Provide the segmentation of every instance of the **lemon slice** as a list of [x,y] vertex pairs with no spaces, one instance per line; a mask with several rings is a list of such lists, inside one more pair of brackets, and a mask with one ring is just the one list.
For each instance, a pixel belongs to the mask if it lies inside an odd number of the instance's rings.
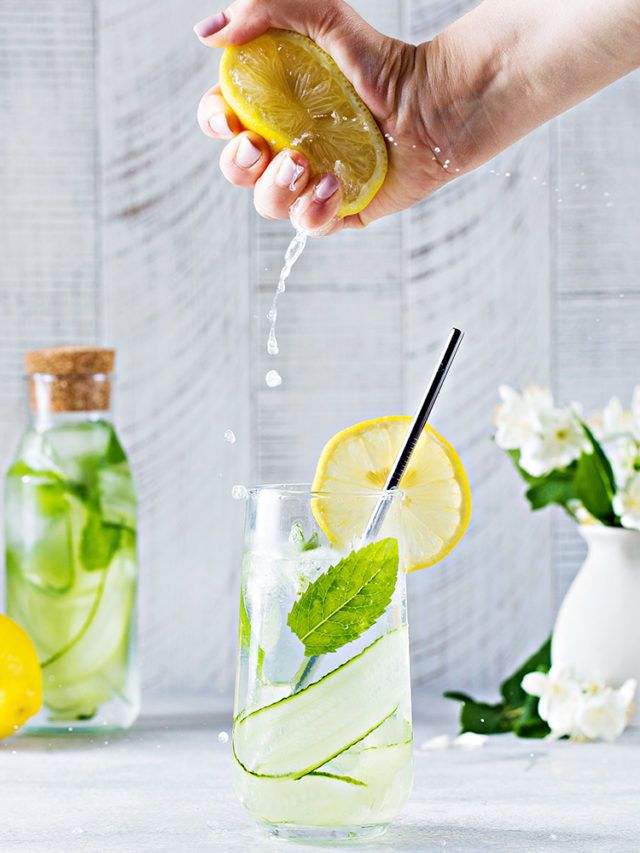
[[[407,572],[433,565],[449,553],[464,534],[470,518],[471,498],[467,476],[458,455],[450,444],[428,425],[420,436],[399,487],[403,495],[391,502],[379,535],[398,538],[402,564]],[[320,455],[312,490],[321,494],[313,500],[313,513],[318,523],[330,540],[340,546],[346,546],[364,532],[376,501],[363,496],[362,492],[382,489],[411,423],[411,417],[391,416],[362,422],[340,432],[327,443]]]
[[311,40],[300,34],[284,30],[272,30],[243,45],[225,48],[220,65],[220,85],[224,97],[245,127],[261,135],[275,152],[287,148],[300,150],[308,159],[316,176],[333,173],[340,182],[344,194],[339,216],[357,213],[368,205],[383,182],[387,169],[387,151],[384,139],[371,113],[330,56]]

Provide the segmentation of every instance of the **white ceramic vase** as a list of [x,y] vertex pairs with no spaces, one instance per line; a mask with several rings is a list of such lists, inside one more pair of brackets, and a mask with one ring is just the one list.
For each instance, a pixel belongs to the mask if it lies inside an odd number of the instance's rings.
[[[574,580],[560,608],[553,633],[552,650],[553,665],[570,666],[578,679],[601,681],[609,686],[618,687],[628,678],[636,678],[640,690],[640,532],[594,525],[583,525],[579,529],[588,546],[587,558]],[[633,725],[640,725],[640,695],[637,694]]]

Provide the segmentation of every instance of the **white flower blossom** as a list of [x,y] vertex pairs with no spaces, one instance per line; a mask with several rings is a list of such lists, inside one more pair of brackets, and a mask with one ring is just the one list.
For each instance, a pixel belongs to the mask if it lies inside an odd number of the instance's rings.
[[574,679],[569,668],[552,666],[548,674],[536,672],[529,673],[522,679],[522,687],[528,693],[539,698],[538,713],[548,724],[551,730],[550,737],[557,738],[568,736],[575,740],[591,740],[596,739],[613,740],[621,734],[630,719],[636,690],[636,681],[630,678],[618,689],[592,682],[582,682]]
[[543,412],[553,408],[553,399],[548,389],[532,386],[526,388],[520,393],[508,386],[504,385],[499,388],[499,394],[502,401],[497,408],[495,419],[496,428],[495,442],[501,448],[507,450],[515,449],[520,450],[539,426],[539,415]]
[[630,409],[625,410],[617,396],[612,397],[602,411],[595,412],[590,419],[589,423],[597,438],[601,441],[605,441],[622,436],[634,438],[640,442],[640,384],[634,388]]
[[548,674],[536,672],[528,673],[522,681],[522,687],[529,694],[540,698],[538,709],[539,716],[548,723],[553,738],[578,735],[576,717],[580,693],[577,683],[572,679],[570,670],[566,668],[560,668],[552,666]]
[[620,518],[623,527],[631,529],[640,530],[640,472],[634,474],[629,480],[623,490],[617,492],[613,499],[613,507],[614,511]]
[[625,488],[631,478],[635,475],[640,458],[640,448],[635,438],[629,435],[621,435],[602,442],[602,446],[612,467],[617,488],[621,490]]
[[523,469],[533,476],[541,476],[555,469],[565,468],[583,453],[591,448],[575,412],[570,409],[554,408],[539,413],[539,427],[527,440],[521,448],[520,464]]
[[576,719],[578,728],[583,736],[591,740],[599,738],[608,741],[613,741],[624,731],[630,715],[630,711],[636,689],[636,680],[628,679],[618,690],[608,687],[602,687],[595,685],[584,691],[579,704]]

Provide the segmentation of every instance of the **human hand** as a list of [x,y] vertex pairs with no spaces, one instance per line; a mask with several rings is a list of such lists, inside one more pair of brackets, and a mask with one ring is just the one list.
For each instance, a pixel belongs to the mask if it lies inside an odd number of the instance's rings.
[[[195,30],[202,43],[212,48],[242,44],[255,38],[270,28],[291,29],[308,36],[330,54],[371,111],[382,131],[392,142],[388,145],[389,167],[384,183],[370,204],[359,213],[337,220],[342,192],[334,175],[313,175],[305,156],[298,150],[285,150],[274,156],[264,138],[244,128],[221,94],[219,86],[215,86],[202,97],[198,110],[198,121],[203,132],[211,138],[230,140],[222,152],[219,164],[225,177],[234,185],[253,188],[255,208],[266,219],[294,219],[294,223],[311,233],[328,234],[346,227],[362,227],[380,217],[406,208],[428,195],[451,177],[444,166],[445,155],[438,157],[439,147],[426,130],[423,109],[426,67],[418,47],[382,35],[367,24],[342,0],[237,0],[225,11],[196,24]],[[297,168],[303,170],[292,185]]]

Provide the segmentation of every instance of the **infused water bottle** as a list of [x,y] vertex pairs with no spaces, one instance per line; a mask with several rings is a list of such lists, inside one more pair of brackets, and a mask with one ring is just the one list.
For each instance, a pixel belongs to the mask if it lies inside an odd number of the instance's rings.
[[114,350],[90,347],[62,347],[28,352],[26,358],[30,420],[5,480],[6,608],[8,615],[21,625],[36,645],[43,674],[44,704],[39,714],[30,721],[28,729],[44,731],[106,730],[126,728],[133,723],[140,707],[136,656],[136,594],[138,573],[136,543],[136,499],[129,462],[116,433],[111,416]]

